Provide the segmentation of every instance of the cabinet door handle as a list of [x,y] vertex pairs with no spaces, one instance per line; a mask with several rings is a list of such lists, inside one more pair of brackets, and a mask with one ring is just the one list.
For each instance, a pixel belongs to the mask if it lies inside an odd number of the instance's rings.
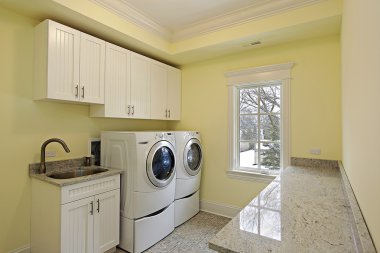
[[99,214],[100,210],[100,202],[98,198],[97,200],[97,211]]
[[132,107],[132,115],[134,115],[134,104]]
[[79,94],[79,85],[76,85],[75,88],[75,97],[78,98]]
[[132,106],[128,105],[128,113],[126,114],[130,115],[131,107]]
[[168,110],[166,108],[165,113],[165,118],[169,117],[167,116],[168,114]]
[[168,116],[170,119],[170,108],[168,111]]
[[85,91],[85,87],[83,85],[82,88],[82,98],[84,98],[84,97],[85,93],[84,95]]
[[90,204],[91,208],[90,209],[90,214],[93,215],[93,209],[94,205],[93,207],[93,201],[91,201]]

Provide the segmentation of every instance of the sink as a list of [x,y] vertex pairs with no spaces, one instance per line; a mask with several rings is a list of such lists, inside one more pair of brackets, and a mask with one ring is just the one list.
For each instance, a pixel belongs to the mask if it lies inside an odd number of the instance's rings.
[[77,168],[77,169],[64,172],[58,172],[47,175],[48,177],[56,179],[67,179],[85,176],[96,174],[108,171],[108,169],[100,168]]

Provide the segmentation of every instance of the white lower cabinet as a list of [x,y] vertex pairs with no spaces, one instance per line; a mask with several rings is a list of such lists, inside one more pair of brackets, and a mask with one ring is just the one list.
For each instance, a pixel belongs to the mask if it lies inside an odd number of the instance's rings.
[[[51,252],[72,253],[102,253],[114,247],[119,244],[119,229],[120,218],[119,214],[120,206],[120,175],[116,175],[108,177],[62,187],[61,188],[36,179],[32,179],[32,213],[31,246],[32,252],[45,253]],[[58,208],[55,206],[59,204]]]
[[62,210],[61,229],[61,253],[78,252],[94,252],[94,238],[93,234],[94,230],[93,207],[94,197],[90,197],[85,199],[80,200],[63,205],[61,209]]
[[119,238],[119,190],[115,190],[101,194],[62,205],[62,220],[61,241],[66,243],[61,244],[61,253],[82,253],[89,252],[100,253],[104,252],[118,244]]
[[94,252],[104,252],[115,246],[119,244],[120,216],[120,189],[104,193],[96,196],[95,199],[96,210],[94,212]]

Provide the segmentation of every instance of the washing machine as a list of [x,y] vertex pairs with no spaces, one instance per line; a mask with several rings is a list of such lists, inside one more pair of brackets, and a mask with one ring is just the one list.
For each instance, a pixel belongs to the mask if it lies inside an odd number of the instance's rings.
[[175,133],[177,161],[176,177],[175,198],[174,204],[175,208],[174,213],[175,217],[174,221],[176,227],[180,225],[192,217],[199,212],[199,192],[201,177],[201,170],[203,161],[203,157],[200,133],[195,131],[177,131]]
[[175,134],[171,132],[117,132],[107,131],[101,133],[101,147],[102,165],[108,167],[121,169],[125,170],[121,177],[121,192],[120,215],[121,213],[120,225],[121,231],[119,247],[130,252],[141,252],[155,244],[174,230],[174,205],[176,174]]

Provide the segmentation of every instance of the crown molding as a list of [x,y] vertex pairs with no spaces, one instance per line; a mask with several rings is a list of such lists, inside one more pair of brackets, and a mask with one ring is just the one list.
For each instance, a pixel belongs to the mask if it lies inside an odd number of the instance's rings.
[[172,38],[173,41],[179,41],[187,39],[193,37],[217,31],[226,28],[246,23],[250,21],[285,12],[295,9],[322,2],[328,0],[284,0],[280,1],[274,0],[270,0],[263,3],[254,4],[245,8],[240,9],[196,23],[192,24],[187,27],[173,33]]
[[257,19],[281,13],[305,6],[327,1],[328,0],[284,0],[280,1],[276,0],[260,1],[247,7],[223,14],[212,18],[188,25],[188,26],[172,32],[143,14],[138,10],[124,0],[90,0],[93,2],[113,13],[120,16],[126,20],[133,23],[138,26],[163,38],[173,42],[184,40],[193,37],[209,33],[248,22]]
[[158,35],[164,39],[171,40],[173,34],[167,29],[143,14],[133,7],[127,2],[123,0],[91,0],[91,1],[113,13],[119,16],[128,21],[133,23],[141,28],[142,28],[149,32],[153,32],[154,34]]

